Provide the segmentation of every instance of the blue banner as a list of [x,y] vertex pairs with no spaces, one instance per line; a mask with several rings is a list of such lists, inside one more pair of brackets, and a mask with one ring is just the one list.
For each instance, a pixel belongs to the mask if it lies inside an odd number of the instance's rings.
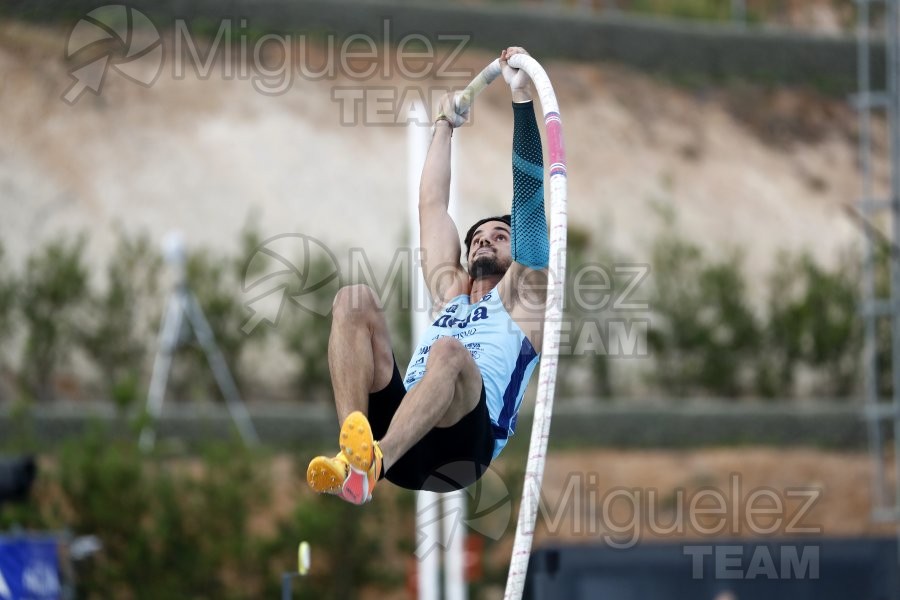
[[0,600],[59,600],[61,596],[61,586],[59,572],[59,564],[56,541],[52,538],[8,537],[0,537]]

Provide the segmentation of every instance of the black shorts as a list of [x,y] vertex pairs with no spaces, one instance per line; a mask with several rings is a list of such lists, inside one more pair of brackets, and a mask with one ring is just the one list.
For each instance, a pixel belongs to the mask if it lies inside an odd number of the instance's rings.
[[[481,396],[476,407],[452,426],[445,428],[434,428],[429,432],[393,465],[384,475],[386,479],[399,486],[407,489],[446,492],[464,488],[478,480],[490,465],[493,456],[494,442],[484,387],[482,383]],[[396,411],[407,392],[395,360],[392,379],[386,388],[369,396],[368,418],[376,441],[384,436]]]

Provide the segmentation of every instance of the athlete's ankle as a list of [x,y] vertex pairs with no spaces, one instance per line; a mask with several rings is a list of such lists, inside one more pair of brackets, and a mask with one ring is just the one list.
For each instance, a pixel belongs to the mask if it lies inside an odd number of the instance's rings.
[[381,474],[378,478],[382,478],[384,474],[388,470],[395,464],[396,460],[394,457],[393,449],[391,448],[390,443],[386,445],[383,439],[376,442],[381,452]]

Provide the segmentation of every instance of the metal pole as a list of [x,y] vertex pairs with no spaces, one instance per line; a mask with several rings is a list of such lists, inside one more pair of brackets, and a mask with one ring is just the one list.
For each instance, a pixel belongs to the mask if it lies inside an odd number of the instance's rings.
[[458,490],[443,495],[443,514],[445,559],[444,564],[444,596],[446,600],[467,600],[468,592],[465,580],[465,532],[467,500],[465,490]]
[[[873,507],[882,507],[885,503],[883,448],[880,420],[877,410],[879,402],[877,348],[877,315],[874,310],[876,295],[874,270],[876,234],[871,227],[863,227],[864,239],[862,281],[864,336],[863,359],[866,418],[869,434],[869,448],[875,469],[873,485]],[[859,166],[861,177],[860,215],[867,223],[871,222],[872,205],[869,201],[874,198],[872,179],[871,101],[870,62],[870,9],[868,0],[860,0],[858,4],[857,39],[857,69],[859,109]]]
[[[448,600],[467,600],[467,590],[464,574],[464,532],[460,526],[465,522],[466,501],[462,491],[442,496],[431,492],[418,492],[417,500],[416,532],[428,540],[443,539],[444,557],[444,597]],[[408,140],[409,153],[408,162],[408,193],[409,201],[410,247],[418,258],[420,249],[418,211],[418,193],[421,174],[431,137],[430,127],[425,108],[419,102],[410,106]],[[431,299],[426,288],[419,261],[414,260],[412,264],[411,283],[411,311],[413,339],[414,344],[422,337],[430,322]],[[419,559],[417,574],[418,598],[424,600],[440,598],[440,549],[436,547]],[[458,192],[458,179],[452,176],[456,172],[459,152],[459,135],[451,145],[451,180],[448,213],[456,220]],[[442,509],[445,516],[450,515],[457,525],[441,532],[441,523],[447,520],[439,517]]]
[[183,305],[181,292],[177,289],[169,297],[159,335],[158,347],[154,362],[148,394],[146,409],[149,421],[143,425],[139,440],[139,448],[145,452],[152,450],[155,444],[156,434],[155,428],[161,413],[166,388],[177,337],[180,330],[183,316]]
[[226,401],[226,405],[233,420],[237,427],[243,441],[248,445],[255,445],[259,443],[259,438],[246,407],[241,397],[230,370],[216,342],[211,328],[193,294],[186,292],[186,309],[187,315],[192,324],[198,340],[204,350],[208,362],[220,389]]
[[187,318],[197,339],[202,346],[217,383],[226,401],[227,407],[245,443],[249,445],[258,444],[259,438],[223,355],[217,345],[211,328],[195,298],[188,288],[186,272],[186,255],[183,242],[179,234],[170,233],[164,242],[164,252],[167,261],[175,272],[176,283],[167,303],[166,311],[160,330],[159,343],[148,393],[147,410],[150,421],[142,429],[139,440],[141,450],[148,451],[155,445],[155,425],[160,415],[172,362],[184,318]]
[[[465,526],[467,515],[467,505],[465,491],[459,490],[444,495],[441,505],[444,517],[441,521],[448,525],[447,516],[457,521],[457,526],[452,529],[456,533],[444,542],[444,600],[468,600],[468,590],[465,579]],[[451,181],[448,211],[454,222],[458,222],[459,193],[458,183],[460,178],[454,175],[458,170],[460,147],[463,135],[456,135],[451,146]]]
[[282,576],[282,589],[281,600],[291,600],[292,596],[292,585],[293,573],[284,573]]
[[[408,148],[408,192],[410,241],[409,246],[415,258],[420,258],[420,250],[418,211],[419,185],[430,137],[426,108],[416,101],[410,107],[407,136]],[[418,259],[411,262],[410,285],[410,316],[412,320],[413,348],[422,336],[429,323],[431,305]],[[417,568],[417,600],[438,600],[440,593],[439,583],[440,575],[439,564],[440,552],[436,549],[419,558]],[[439,504],[436,493],[419,491],[416,500],[416,537],[423,536],[429,540],[439,539]]]
[[[900,237],[900,120],[900,92],[897,69],[900,64],[900,33],[898,19],[898,0],[888,0],[887,36],[888,40],[887,75],[890,101],[889,110],[891,145],[891,206],[893,238],[896,242]],[[892,343],[892,370],[894,421],[894,451],[896,482],[894,504],[894,519],[900,519],[900,436],[897,435],[900,430],[900,261],[892,257],[891,264]],[[898,525],[898,544],[900,544],[900,525]]]
[[733,22],[740,25],[746,25],[746,5],[745,0],[731,0],[731,17]]

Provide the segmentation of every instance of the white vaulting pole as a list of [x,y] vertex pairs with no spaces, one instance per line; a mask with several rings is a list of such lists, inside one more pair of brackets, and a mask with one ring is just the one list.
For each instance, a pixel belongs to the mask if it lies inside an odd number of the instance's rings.
[[522,499],[505,595],[505,600],[519,600],[522,596],[533,539],[549,435],[556,382],[565,280],[567,228],[567,171],[559,108],[552,85],[543,68],[530,56],[515,55],[508,60],[511,66],[524,69],[532,79],[538,94],[543,112],[548,149],[550,181],[550,257],[548,279],[548,289],[538,387]]
[[[541,65],[530,56],[518,54],[508,59],[511,67],[524,69],[535,85],[543,111],[550,166],[550,255],[547,299],[537,394],[522,498],[504,600],[520,600],[522,596],[533,539],[548,441],[556,379],[564,292],[567,227],[567,172],[560,115],[557,101],[550,81]],[[477,94],[500,74],[500,66],[498,58],[487,67],[467,86],[459,100],[459,108],[462,112],[469,107]]]

